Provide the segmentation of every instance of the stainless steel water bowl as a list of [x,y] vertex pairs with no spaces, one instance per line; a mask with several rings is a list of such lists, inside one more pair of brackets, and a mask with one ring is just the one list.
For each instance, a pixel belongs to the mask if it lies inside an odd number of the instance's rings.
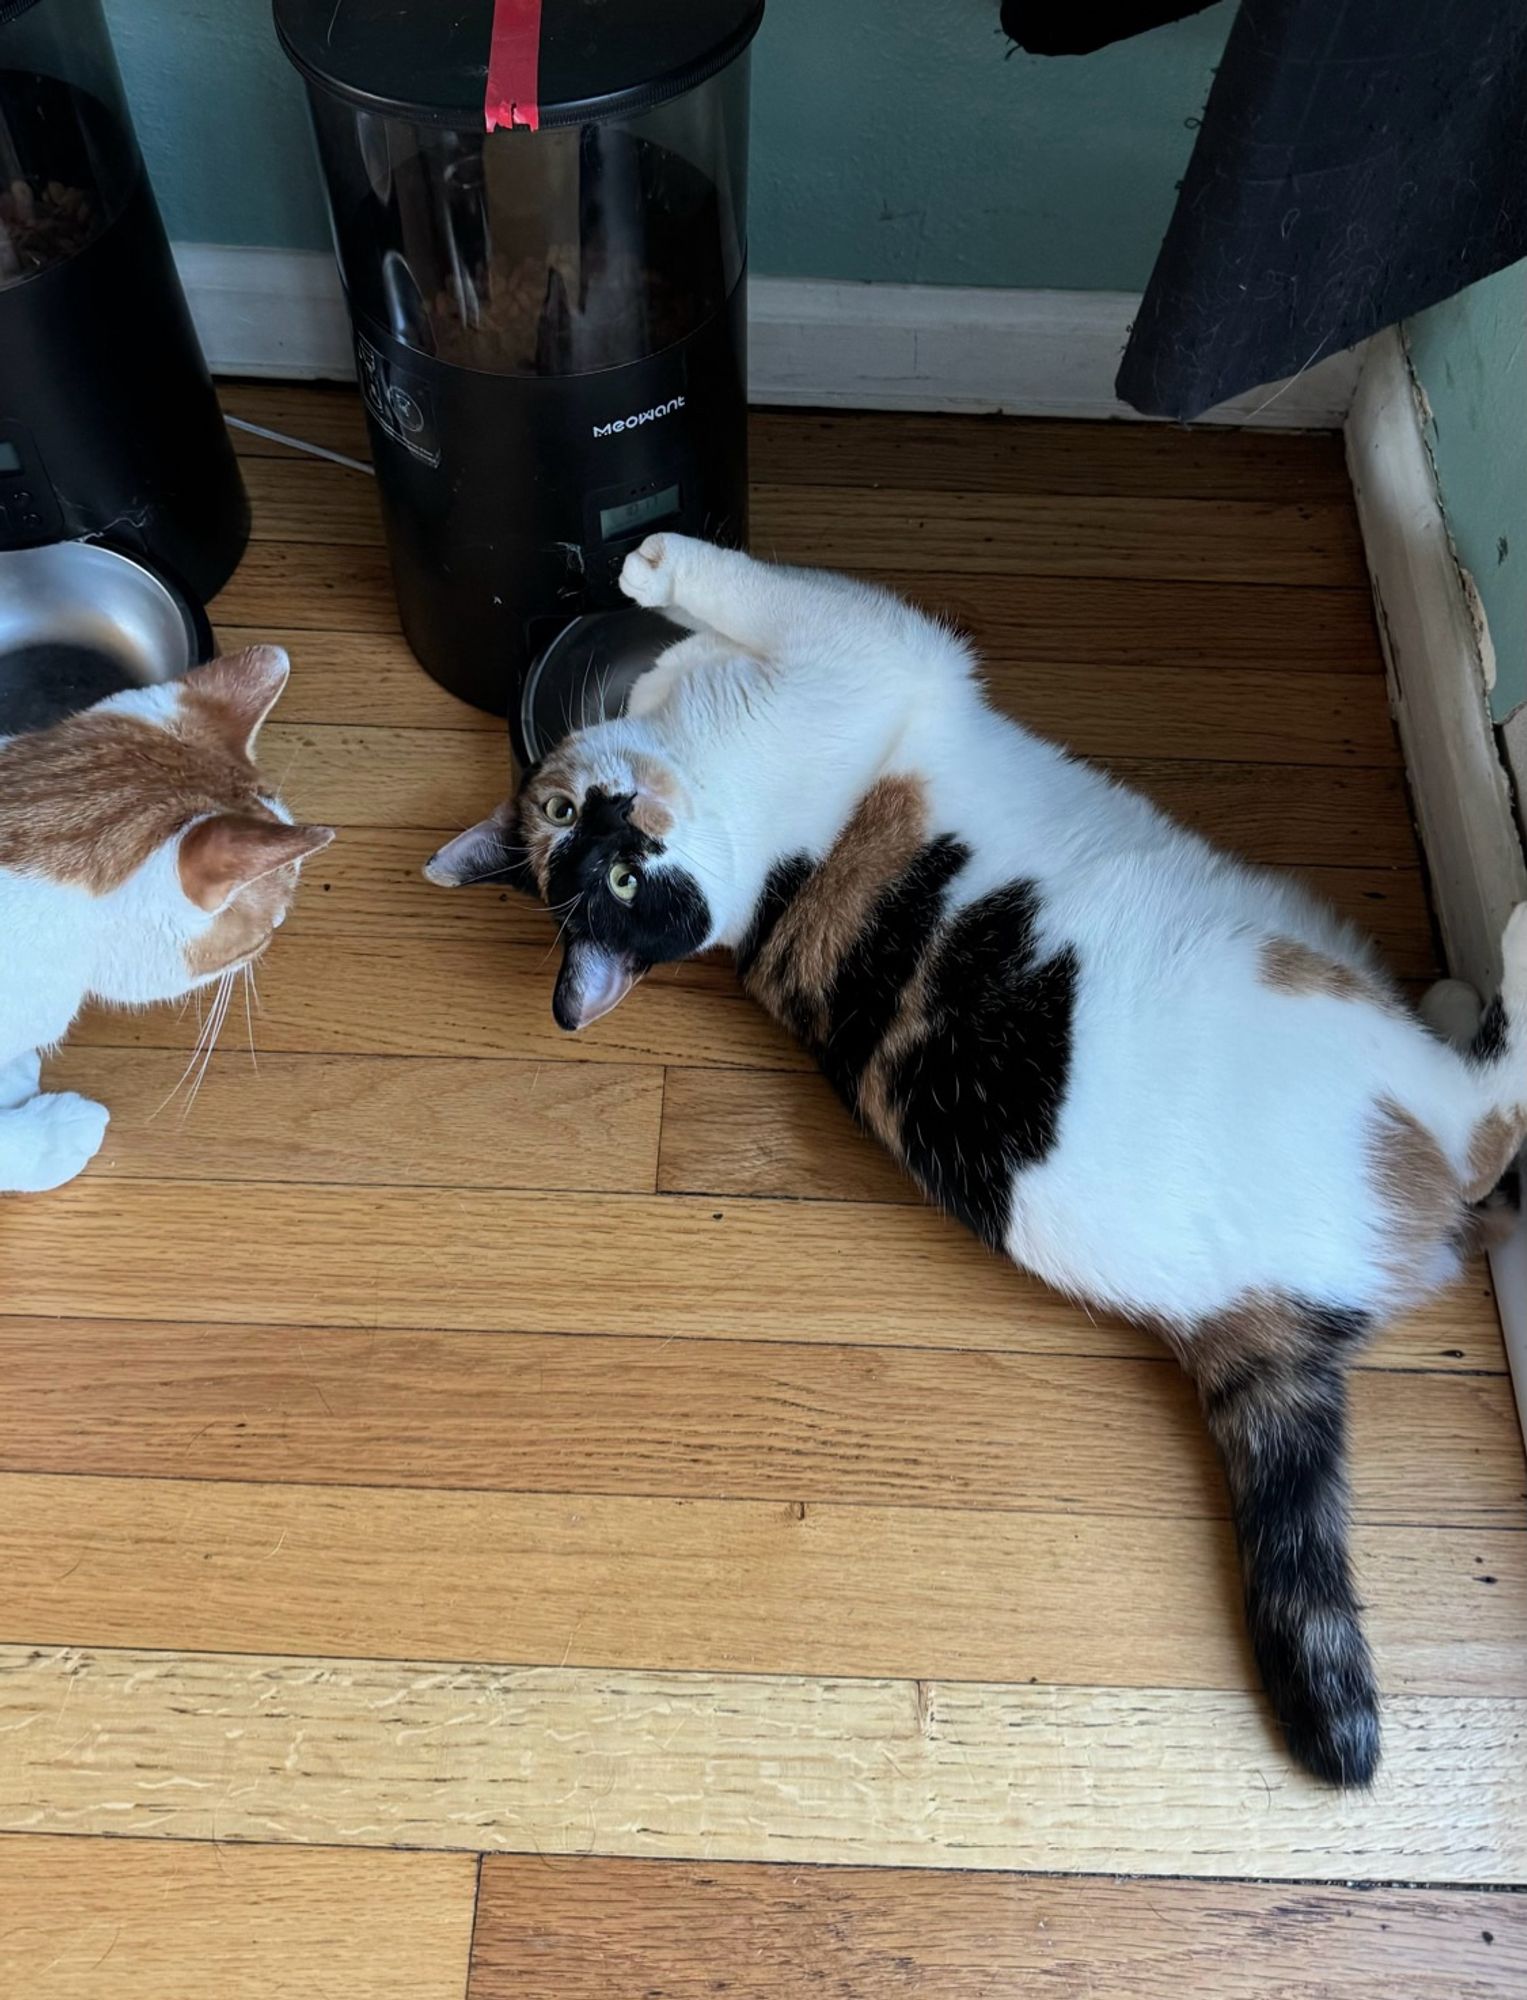
[[667,648],[686,635],[685,630],[656,612],[634,606],[577,617],[550,643],[532,665],[524,683],[521,708],[521,730],[530,759],[536,762],[568,734],[623,714],[633,686]]
[[68,541],[25,550],[0,550],[0,735],[44,726],[128,686],[154,684],[182,675],[204,655],[205,627],[191,607],[144,563],[95,543]]

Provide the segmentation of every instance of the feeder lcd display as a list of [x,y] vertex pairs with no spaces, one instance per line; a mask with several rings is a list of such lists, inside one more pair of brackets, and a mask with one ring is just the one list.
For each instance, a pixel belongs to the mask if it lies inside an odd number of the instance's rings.
[[678,511],[681,497],[681,488],[675,485],[608,508],[601,508],[599,516],[601,534],[606,540],[619,536]]
[[0,475],[10,475],[18,473],[22,470],[22,460],[19,452],[14,445],[0,441]]

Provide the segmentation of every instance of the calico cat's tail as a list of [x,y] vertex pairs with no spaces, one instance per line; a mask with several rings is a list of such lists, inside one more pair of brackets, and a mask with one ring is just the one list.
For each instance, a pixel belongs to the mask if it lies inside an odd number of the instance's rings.
[[1205,1328],[1177,1349],[1198,1387],[1205,1416],[1226,1470],[1243,1573],[1246,1614],[1252,1646],[1264,1684],[1294,1757],[1318,1777],[1337,1785],[1366,1786],[1379,1760],[1378,1697],[1350,1572],[1345,1469],[1346,1370],[1348,1353],[1368,1330],[1363,1316],[1270,1299],[1234,1316],[1236,1324]]

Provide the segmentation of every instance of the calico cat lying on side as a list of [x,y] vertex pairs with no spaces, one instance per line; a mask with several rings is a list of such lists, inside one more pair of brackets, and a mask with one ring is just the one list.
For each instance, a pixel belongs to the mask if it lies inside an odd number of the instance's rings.
[[562,921],[566,948],[552,1003],[559,1024],[577,1030],[612,1009],[649,967],[718,944],[732,947],[746,988],[810,1047],[844,1100],[928,1193],[991,1245],[1069,1294],[1158,1330],[1194,1381],[1229,1479],[1254,1653],[1294,1756],[1325,1780],[1366,1784],[1379,1759],[1378,1701],[1348,1564],[1344,1463],[1345,1377],[1368,1333],[1452,1278],[1527,1127],[1527,906],[1507,926],[1504,987],[1467,1054],[1433,1037],[1407,1010],[1353,932],[1297,887],[1220,855],[1145,802],[990,709],[964,646],[941,626],[881,591],[668,536],[651,537],[625,564],[626,594],[693,629],[637,686],[629,717],[577,733],[531,770],[503,810],[440,850],[426,871],[441,884],[508,878],[544,897]]
[[38,1192],[56,1187],[80,1174],[103,1142],[107,1109],[75,1093],[39,1091],[39,1052],[61,1041],[87,998],[135,1007],[217,984],[223,1006],[235,973],[263,952],[294,896],[301,861],[333,839],[332,828],[296,825],[282,803],[262,787],[251,757],[256,734],[288,678],[286,654],[261,646],[198,669],[181,681],[120,693],[46,729],[0,738],[0,1192]]

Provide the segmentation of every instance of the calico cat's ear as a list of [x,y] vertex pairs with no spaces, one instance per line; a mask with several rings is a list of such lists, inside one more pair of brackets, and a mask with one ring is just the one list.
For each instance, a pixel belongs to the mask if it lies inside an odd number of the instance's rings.
[[515,837],[515,807],[512,801],[441,847],[424,865],[423,875],[436,886],[453,887],[488,881],[503,882],[534,896],[538,890],[523,847]]
[[295,864],[328,845],[335,837],[334,827],[290,824],[251,814],[218,814],[194,823],[181,839],[178,855],[178,870],[184,894],[198,907],[209,912],[220,908],[235,894],[278,869]]
[[288,654],[279,646],[259,645],[219,658],[190,672],[182,684],[186,698],[193,703],[201,720],[238,756],[251,759],[259,730],[284,689],[291,669]]
[[628,954],[617,952],[588,940],[579,940],[566,947],[553,998],[553,1013],[558,1026],[571,1033],[585,1028],[614,1009],[648,969]]

